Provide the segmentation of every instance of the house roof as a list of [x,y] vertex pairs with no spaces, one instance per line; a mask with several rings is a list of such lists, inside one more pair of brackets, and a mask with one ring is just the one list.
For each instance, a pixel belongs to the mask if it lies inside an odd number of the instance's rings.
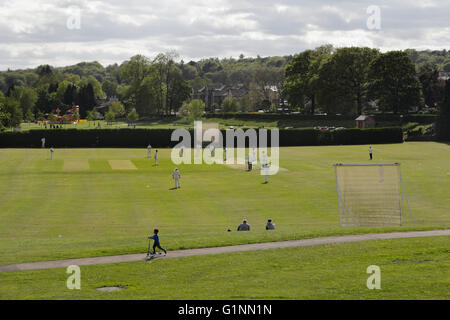
[[373,117],[368,115],[360,115],[359,117],[354,120],[359,121],[364,121],[369,119],[373,119]]

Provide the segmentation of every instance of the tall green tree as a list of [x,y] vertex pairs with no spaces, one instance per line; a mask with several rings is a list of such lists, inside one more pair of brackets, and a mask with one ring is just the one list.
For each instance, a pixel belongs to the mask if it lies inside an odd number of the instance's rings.
[[438,77],[439,79],[439,71],[437,65],[432,65],[428,63],[423,65],[420,69],[418,74],[418,78],[422,86],[422,92],[425,104],[430,107],[435,107],[442,100],[443,94],[443,86],[439,82]]
[[225,112],[237,112],[239,108],[239,106],[238,102],[235,98],[229,97],[228,97],[224,99],[222,103],[222,111]]
[[30,113],[34,113],[35,104],[38,98],[36,91],[32,88],[25,86],[21,87],[17,86],[14,86],[12,90],[9,91],[9,97],[16,100],[18,102],[21,109],[23,115],[26,115]]
[[105,115],[105,119],[108,125],[109,124],[110,124],[115,121],[115,116],[114,112],[110,111],[108,111]]
[[128,124],[133,124],[137,121],[139,120],[139,116],[135,109],[133,108],[127,115],[126,119],[127,119]]
[[5,99],[4,95],[2,91],[0,91],[0,131],[3,131],[5,128],[9,120],[10,115],[9,114],[6,110],[5,103]]
[[400,51],[391,51],[380,55],[370,64],[369,83],[369,95],[372,99],[377,101],[380,107],[384,111],[391,111],[396,114],[400,112],[408,112],[409,108],[420,106],[423,102],[421,89],[421,85],[416,76],[416,71],[414,65],[406,52]]
[[444,141],[450,141],[450,80],[447,80],[445,86],[444,93],[444,97],[442,102],[440,106],[439,116],[437,122],[437,136],[439,140]]
[[4,122],[4,126],[7,127],[15,127],[20,125],[23,119],[23,114],[18,100],[17,100],[13,97],[6,97],[4,98],[3,107],[3,113],[8,117],[5,117]]
[[105,80],[102,84],[102,89],[104,93],[105,93],[107,97],[112,97],[116,95],[117,84],[109,80]]
[[368,100],[368,89],[367,91],[370,63],[380,54],[377,49],[353,47],[340,48],[320,67],[319,74],[320,101],[326,112],[337,112],[349,114],[361,114],[364,105]]
[[194,99],[189,103],[185,102],[183,105],[179,110],[180,114],[190,121],[198,120],[201,119],[205,110],[205,106],[204,102],[198,99]]
[[109,111],[114,113],[115,117],[116,118],[120,118],[124,116],[125,114],[125,109],[123,104],[119,101],[114,101],[109,108]]
[[309,102],[311,106],[309,112],[314,114],[315,112],[320,86],[319,85],[319,70],[322,64],[329,58],[333,51],[333,48],[330,44],[316,48],[315,50],[307,50],[297,55],[295,55],[291,62],[287,65],[286,69],[283,93],[283,96],[286,97],[290,105],[295,108],[302,108],[305,106],[305,102]]
[[81,87],[78,92],[78,98],[80,110],[80,116],[84,118],[86,115],[87,111],[91,109],[97,105],[96,98],[94,90],[94,88],[90,82],[86,85]]
[[90,127],[90,122],[94,121],[98,119],[98,112],[94,109],[92,110],[91,110],[87,112],[87,116],[86,118],[89,124]]

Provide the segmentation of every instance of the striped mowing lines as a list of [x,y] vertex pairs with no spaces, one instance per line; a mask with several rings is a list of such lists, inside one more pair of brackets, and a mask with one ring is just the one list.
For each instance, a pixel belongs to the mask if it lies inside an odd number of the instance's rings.
[[108,160],[109,164],[113,170],[137,170],[137,167],[129,160]]
[[90,167],[88,161],[89,160],[64,160],[63,170],[66,171],[86,171],[90,169]]

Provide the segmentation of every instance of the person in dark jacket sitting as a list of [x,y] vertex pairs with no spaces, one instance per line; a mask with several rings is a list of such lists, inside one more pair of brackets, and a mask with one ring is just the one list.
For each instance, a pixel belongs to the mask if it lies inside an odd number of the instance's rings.
[[271,219],[269,219],[266,225],[266,230],[275,230],[275,224],[273,223]]
[[248,225],[246,220],[244,220],[242,224],[239,225],[237,231],[250,231],[250,226]]

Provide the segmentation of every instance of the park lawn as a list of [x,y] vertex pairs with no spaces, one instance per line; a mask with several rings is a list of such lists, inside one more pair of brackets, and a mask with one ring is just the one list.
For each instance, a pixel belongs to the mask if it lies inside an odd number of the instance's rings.
[[[64,269],[39,270],[10,273],[0,273],[0,299],[192,299],[196,300],[233,299],[245,300],[252,299],[416,299],[450,299],[450,278],[447,273],[450,268],[450,253],[448,244],[450,236],[413,239],[373,240],[362,242],[223,254],[157,260],[81,267],[81,290],[67,290],[66,281],[69,276]],[[369,290],[366,285],[369,276],[366,272],[370,265],[379,266],[381,271],[381,290]],[[96,288],[118,286],[123,290],[116,292],[100,292]]]
[[[450,145],[429,142],[373,146],[376,162],[401,162],[404,181],[415,224],[396,228],[341,228],[338,224],[337,202],[333,163],[367,162],[369,146],[334,146],[281,148],[280,166],[285,169],[270,178],[270,184],[263,185],[264,178],[256,171],[250,173],[223,165],[180,165],[182,190],[172,190],[171,173],[175,166],[170,159],[170,149],[160,150],[160,165],[155,168],[153,159],[146,159],[147,149],[55,149],[55,160],[50,162],[48,149],[0,149],[0,264],[145,252],[147,245],[146,236],[159,227],[162,245],[170,250],[296,239],[343,234],[445,228],[450,227]],[[243,218],[247,218],[253,230],[248,233],[227,232],[228,228],[234,231]],[[263,228],[269,217],[278,225],[275,233],[267,233]],[[120,163],[134,170],[113,170],[110,163]]]
[[[301,119],[265,120],[238,119],[234,118],[222,119],[224,118],[204,118],[201,120],[205,123],[210,122],[219,124],[220,129],[228,129],[231,125],[235,128],[258,128],[263,127],[271,129],[276,128],[282,129],[287,127],[292,128],[312,128],[317,126],[322,127],[336,127],[355,128],[355,121],[351,120],[327,119],[325,116],[324,119],[313,119],[309,120]],[[163,129],[167,128],[172,129],[180,128],[193,129],[193,123],[189,120],[181,118],[175,119],[171,118],[165,119],[158,119],[136,122],[136,128],[159,129]],[[108,129],[129,128],[128,123],[118,120],[109,124],[103,120],[98,121],[84,122],[76,124],[66,124],[62,125],[62,129],[90,129],[97,128]],[[25,131],[36,129],[43,129],[43,126],[35,123],[21,123],[21,129]],[[399,126],[400,123],[392,121],[377,122],[377,127],[382,127]],[[100,127],[97,127],[98,123],[100,123]]]

